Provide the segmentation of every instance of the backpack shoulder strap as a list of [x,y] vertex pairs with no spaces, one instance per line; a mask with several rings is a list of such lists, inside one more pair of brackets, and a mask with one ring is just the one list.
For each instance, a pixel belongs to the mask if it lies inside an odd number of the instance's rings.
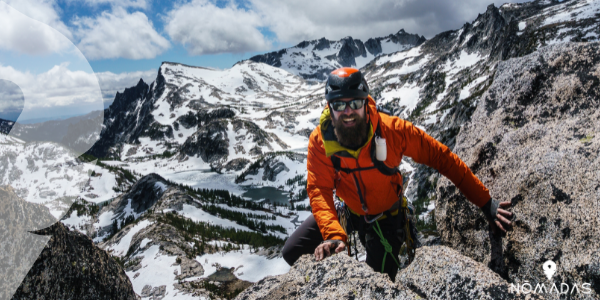
[[341,160],[338,156],[334,155],[331,155],[330,158],[336,172],[340,172],[340,171],[344,172],[348,174],[358,171],[361,171],[368,170],[376,168],[377,167],[368,167],[351,169],[349,168],[342,168],[341,165]]
[[335,171],[338,172],[340,171],[341,167],[341,163],[340,158],[335,155],[331,155],[330,158],[334,167]]

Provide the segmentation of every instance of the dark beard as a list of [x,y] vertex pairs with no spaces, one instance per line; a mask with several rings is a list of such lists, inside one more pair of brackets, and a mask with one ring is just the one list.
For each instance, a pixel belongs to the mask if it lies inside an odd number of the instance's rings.
[[347,148],[352,150],[356,150],[363,146],[367,138],[368,138],[367,125],[365,118],[361,118],[358,114],[354,113],[349,116],[356,118],[356,124],[351,127],[346,127],[340,119],[335,120],[332,114],[332,122],[334,126],[336,136],[339,143],[343,146]]

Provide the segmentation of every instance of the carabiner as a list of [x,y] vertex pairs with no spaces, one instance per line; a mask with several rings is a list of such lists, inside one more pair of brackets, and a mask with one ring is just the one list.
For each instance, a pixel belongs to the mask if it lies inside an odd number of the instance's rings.
[[372,220],[371,218],[371,221],[368,220],[366,215],[363,216],[365,220],[366,223],[370,224],[374,222],[382,216],[383,216],[383,212],[373,218]]

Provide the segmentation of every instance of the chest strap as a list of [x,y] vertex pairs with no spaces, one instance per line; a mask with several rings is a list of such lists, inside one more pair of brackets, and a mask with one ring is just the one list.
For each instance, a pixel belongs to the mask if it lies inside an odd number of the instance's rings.
[[398,168],[391,168],[387,166],[384,162],[376,159],[376,150],[375,137],[380,137],[381,135],[380,125],[378,124],[374,135],[371,140],[371,144],[370,155],[373,166],[369,167],[361,168],[341,168],[341,159],[336,154],[329,156],[336,171],[337,172],[341,171],[347,174],[366,170],[377,169],[383,174],[387,176],[391,176],[395,174],[400,172]]

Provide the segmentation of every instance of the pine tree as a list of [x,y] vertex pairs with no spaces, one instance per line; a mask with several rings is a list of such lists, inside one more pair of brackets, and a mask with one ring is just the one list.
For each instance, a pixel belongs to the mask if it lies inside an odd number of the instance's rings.
[[113,234],[117,233],[119,229],[118,225],[118,221],[115,219],[112,224],[112,232]]

